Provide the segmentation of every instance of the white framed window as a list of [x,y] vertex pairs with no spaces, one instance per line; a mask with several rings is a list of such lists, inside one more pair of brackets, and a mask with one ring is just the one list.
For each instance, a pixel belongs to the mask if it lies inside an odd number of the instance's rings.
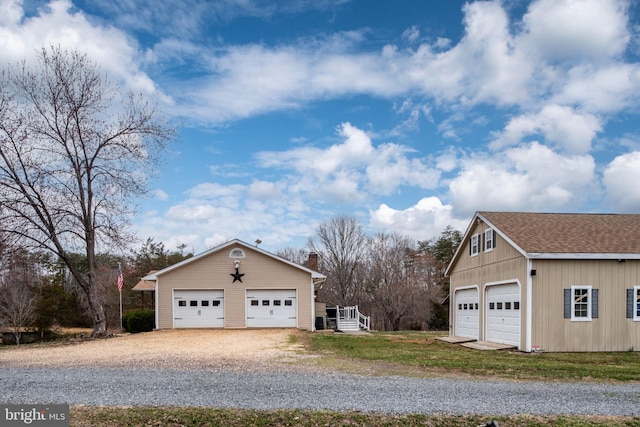
[[475,256],[479,254],[480,250],[480,234],[476,234],[471,236],[470,243],[470,254],[471,256]]
[[634,286],[633,291],[634,298],[633,301],[634,301],[633,306],[633,320],[636,321],[640,321],[640,286]]
[[592,286],[571,286],[571,321],[592,321]]
[[483,250],[486,252],[492,251],[495,246],[495,232],[493,229],[489,229],[484,232],[484,246]]

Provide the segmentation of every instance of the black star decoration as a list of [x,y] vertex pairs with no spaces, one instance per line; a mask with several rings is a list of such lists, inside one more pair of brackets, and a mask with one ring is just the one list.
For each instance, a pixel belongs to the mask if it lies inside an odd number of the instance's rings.
[[229,274],[234,277],[234,279],[232,283],[236,283],[234,282],[239,281],[242,283],[242,276],[246,275],[244,274],[239,273],[239,269],[240,268],[236,267],[236,272],[234,273]]

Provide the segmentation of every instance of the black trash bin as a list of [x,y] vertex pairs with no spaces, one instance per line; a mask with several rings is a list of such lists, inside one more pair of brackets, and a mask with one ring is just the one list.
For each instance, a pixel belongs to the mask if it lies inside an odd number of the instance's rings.
[[321,316],[317,317],[316,316],[315,325],[315,329],[318,330],[324,330],[325,328],[324,322],[324,318]]

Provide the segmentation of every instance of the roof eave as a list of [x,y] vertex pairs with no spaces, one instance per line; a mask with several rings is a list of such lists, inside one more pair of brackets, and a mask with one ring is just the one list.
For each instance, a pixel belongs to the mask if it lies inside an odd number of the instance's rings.
[[191,263],[197,260],[236,244],[258,252],[287,264],[291,266],[307,272],[311,274],[313,279],[321,279],[325,281],[326,277],[320,273],[271,253],[256,246],[247,243],[238,239],[234,239],[223,244],[203,252],[173,265],[143,277],[142,280],[146,280],[157,281],[158,276]]
[[557,259],[580,260],[616,260],[620,261],[627,260],[635,260],[640,259],[640,253],[527,253],[527,257],[531,259]]

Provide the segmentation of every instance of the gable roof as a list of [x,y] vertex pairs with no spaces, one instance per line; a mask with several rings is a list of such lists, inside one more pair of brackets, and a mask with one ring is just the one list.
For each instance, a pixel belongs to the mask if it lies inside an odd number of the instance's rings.
[[477,220],[485,222],[524,256],[529,258],[568,259],[640,259],[640,214],[602,214],[558,213],[506,212],[479,211],[475,214],[470,223],[460,245],[445,272],[447,276],[459,258]]
[[225,249],[235,245],[243,246],[251,250],[255,251],[291,266],[310,273],[314,282],[320,282],[327,278],[326,276],[320,273],[298,264],[259,248],[255,245],[251,245],[238,239],[234,239],[223,244],[198,254],[192,257],[158,271],[149,274],[141,279],[147,281],[149,280],[154,281],[161,275],[194,262],[211,254]]
[[505,235],[518,247],[528,254],[640,254],[640,215],[634,214],[583,214],[549,213],[499,212],[478,212],[477,217],[481,218],[493,228]]

